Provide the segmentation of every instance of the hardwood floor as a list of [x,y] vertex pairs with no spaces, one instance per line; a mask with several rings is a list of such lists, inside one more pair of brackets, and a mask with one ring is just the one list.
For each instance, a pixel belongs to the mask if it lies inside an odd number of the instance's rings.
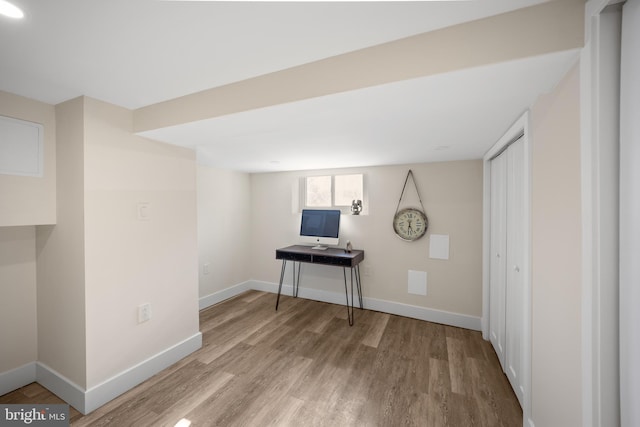
[[[275,295],[256,291],[251,291],[200,312],[200,322],[204,347],[85,417],[71,408],[72,426],[175,426],[180,419],[188,419],[194,426],[522,426],[522,412],[490,344],[477,332],[377,312],[356,310],[355,326],[348,327],[345,307],[297,298],[282,297],[278,313],[274,311]],[[63,403],[38,384],[32,384],[1,397],[0,403]]]

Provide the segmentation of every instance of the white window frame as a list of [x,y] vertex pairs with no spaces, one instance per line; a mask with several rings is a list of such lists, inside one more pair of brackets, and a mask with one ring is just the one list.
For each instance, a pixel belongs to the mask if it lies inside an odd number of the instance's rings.
[[[366,179],[365,174],[355,172],[353,173],[322,174],[305,176],[301,178],[300,187],[301,191],[300,194],[300,205],[301,209],[338,209],[344,214],[351,214],[351,205],[335,205],[335,176],[354,175],[362,175],[362,196],[363,210],[360,215],[368,213],[368,203]],[[311,206],[307,205],[307,178],[320,177],[331,176],[331,206]]]

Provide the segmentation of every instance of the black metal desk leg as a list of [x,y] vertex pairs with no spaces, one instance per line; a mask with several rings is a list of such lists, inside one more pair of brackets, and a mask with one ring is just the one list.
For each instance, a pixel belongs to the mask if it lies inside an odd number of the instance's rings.
[[353,268],[350,268],[351,272],[351,304],[349,304],[349,296],[347,283],[346,272],[346,267],[343,267],[344,283],[345,287],[346,307],[347,305],[348,321],[350,326],[353,326],[354,322],[354,308],[353,304],[354,300],[353,289]]
[[298,262],[298,269],[297,278],[296,275],[296,263],[297,262],[293,261],[293,283],[292,296],[297,299],[299,286],[300,278],[301,262]]
[[278,310],[279,300],[280,298],[283,281],[286,265],[286,260],[283,260],[281,269],[281,273],[279,282],[279,286],[277,298],[276,306],[275,310],[277,311]]
[[359,265],[355,265],[355,273],[357,289],[359,300],[360,309],[363,309],[363,303],[361,287],[361,278],[360,274]]

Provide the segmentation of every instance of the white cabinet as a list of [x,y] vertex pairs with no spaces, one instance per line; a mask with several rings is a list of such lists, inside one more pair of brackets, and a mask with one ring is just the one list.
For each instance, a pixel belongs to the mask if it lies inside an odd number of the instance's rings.
[[525,219],[525,199],[527,192],[525,186],[525,156],[523,139],[518,139],[498,156],[491,161],[491,214],[490,225],[491,229],[490,299],[489,331],[491,340],[501,364],[521,404],[524,395],[523,368],[523,345],[525,306],[526,302],[524,289],[526,228]]

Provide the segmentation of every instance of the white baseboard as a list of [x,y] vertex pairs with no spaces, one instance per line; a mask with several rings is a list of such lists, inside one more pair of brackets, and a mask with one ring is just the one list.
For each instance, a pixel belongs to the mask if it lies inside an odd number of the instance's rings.
[[[343,293],[327,291],[309,288],[299,287],[298,290],[298,297],[318,301],[336,304],[345,304],[345,294]],[[278,289],[278,284],[269,282],[250,280],[252,281],[247,282],[249,289],[273,293],[277,293]],[[282,295],[292,296],[292,285],[283,284],[282,289]]]
[[0,395],[3,395],[17,389],[36,381],[36,362],[31,362],[17,368],[4,372],[0,373]]
[[166,368],[172,365],[202,347],[202,334],[199,332],[192,336],[159,353],[107,380],[104,382],[87,390],[85,394],[85,404],[82,413],[88,413],[94,410],[146,380]]
[[38,362],[36,377],[38,382],[82,413],[87,414],[146,380],[152,376],[175,363],[198,349],[202,347],[202,334],[199,332],[177,344],[127,369],[98,385],[85,390],[59,373],[42,363]]
[[472,316],[435,309],[416,306],[400,303],[370,298],[363,298],[364,302],[364,308],[373,310],[436,323],[468,329],[477,331],[481,331],[482,327],[480,317]]
[[81,387],[58,372],[41,362],[37,362],[36,379],[38,383],[52,392],[66,402],[84,414],[85,398],[85,390]]
[[[478,331],[482,331],[481,317],[472,316],[440,310],[416,306],[396,302],[364,297],[363,302],[364,308],[367,309],[422,320]],[[298,291],[298,297],[319,301],[345,305],[345,294],[341,293],[300,287]],[[274,293],[278,292],[278,284],[270,282],[252,280],[244,283],[250,289]],[[292,295],[292,286],[283,284],[282,291],[282,295]]]
[[199,309],[201,310],[208,307],[240,294],[250,289],[248,285],[249,282],[244,282],[225,289],[199,298]]

